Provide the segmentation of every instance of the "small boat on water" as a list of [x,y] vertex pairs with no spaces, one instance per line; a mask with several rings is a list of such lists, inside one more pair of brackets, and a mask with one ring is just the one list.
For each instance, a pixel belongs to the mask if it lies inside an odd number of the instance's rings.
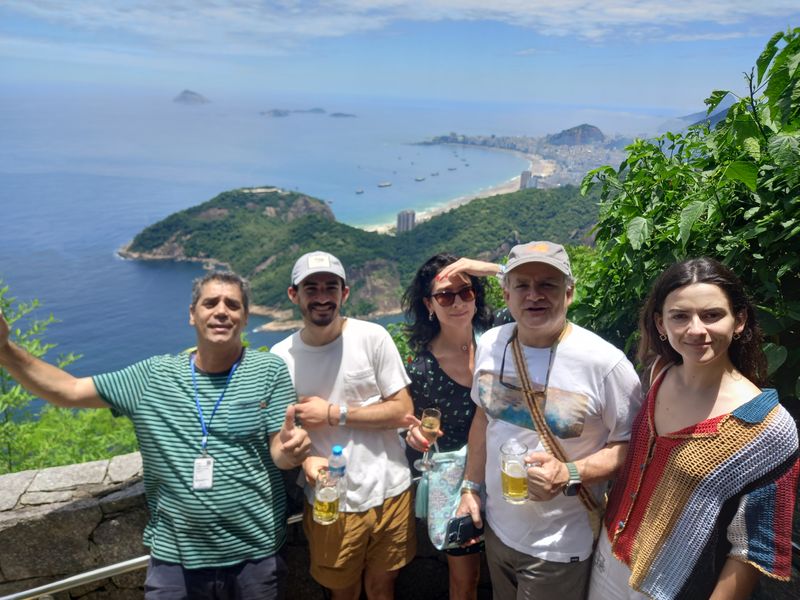
[[425,180],[425,177],[415,177],[415,181],[417,182],[421,182]]
[[364,192],[364,190],[362,189],[359,189],[355,190],[355,193],[358,194],[363,194]]
[[439,176],[439,172],[438,171],[436,172],[431,173],[431,175],[432,177]]
[[389,182],[381,182],[377,184],[379,188],[384,188],[391,187],[393,183]]
[[448,167],[448,171],[454,171],[458,169],[455,167]]

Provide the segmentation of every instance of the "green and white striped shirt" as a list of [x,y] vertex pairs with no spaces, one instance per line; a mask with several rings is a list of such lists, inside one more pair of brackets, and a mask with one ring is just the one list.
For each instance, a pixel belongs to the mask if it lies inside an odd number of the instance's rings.
[[228,386],[217,412],[209,424],[214,407],[226,385],[229,373],[209,374],[197,371],[198,396],[209,432],[207,452],[214,460],[213,489],[195,491],[192,486],[194,462],[201,454],[202,431],[196,407],[189,354],[156,356],[116,372],[95,376],[93,380],[100,395],[116,412],[130,417],[134,424],[143,460],[144,481],[150,519],[144,533],[144,544],[150,547],[152,556],[190,568],[220,567],[272,555],[283,545],[286,534],[286,503],[283,479],[269,452],[269,434],[280,431],[288,405],[297,399],[284,361],[270,353],[246,351]]

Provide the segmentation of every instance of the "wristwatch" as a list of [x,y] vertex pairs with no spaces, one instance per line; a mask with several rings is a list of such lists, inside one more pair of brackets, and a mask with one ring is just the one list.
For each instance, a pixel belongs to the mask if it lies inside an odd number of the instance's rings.
[[580,474],[575,464],[571,462],[565,463],[569,473],[569,479],[562,491],[565,496],[574,496],[578,495],[581,485],[581,479]]
[[342,427],[346,425],[347,416],[348,412],[348,408],[347,405],[339,405],[339,415],[338,426]]

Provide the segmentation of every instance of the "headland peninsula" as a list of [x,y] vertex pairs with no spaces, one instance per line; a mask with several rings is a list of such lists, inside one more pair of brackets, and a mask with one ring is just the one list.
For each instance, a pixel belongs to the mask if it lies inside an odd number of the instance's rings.
[[490,187],[417,213],[417,225],[410,231],[392,235],[394,222],[358,228],[337,221],[326,200],[272,186],[242,188],[226,191],[201,204],[176,213],[144,229],[118,253],[125,258],[144,260],[198,261],[209,268],[223,264],[250,279],[255,313],[274,319],[265,328],[284,329],[295,327],[298,314],[285,294],[293,261],[302,253],[322,248],[339,256],[346,265],[351,292],[347,308],[348,315],[373,317],[400,312],[401,292],[420,264],[434,253],[445,252],[497,261],[515,244],[529,239],[549,239],[567,244],[589,243],[589,233],[598,216],[597,197],[582,197],[577,185],[588,170],[615,160],[622,138],[607,138],[595,126],[583,125],[543,138],[450,135],[436,137],[421,143],[471,145],[517,153],[528,161],[528,172]]
[[295,191],[283,190],[273,186],[229,190],[196,206],[175,213],[143,230],[118,253],[125,258],[140,260],[197,261],[209,266],[224,265],[247,277],[251,283],[254,311],[274,319],[273,329],[291,327],[298,315],[286,295],[292,265],[298,256],[311,250],[324,249],[337,255],[346,265],[351,293],[346,312],[353,316],[375,316],[401,312],[400,301],[403,289],[421,263],[434,253],[445,252],[497,261],[515,244],[529,239],[548,239],[571,244],[588,243],[588,234],[597,218],[597,198],[581,196],[578,188],[573,186],[541,190],[529,189],[477,199],[432,217],[408,232],[390,236],[337,222],[326,201]]

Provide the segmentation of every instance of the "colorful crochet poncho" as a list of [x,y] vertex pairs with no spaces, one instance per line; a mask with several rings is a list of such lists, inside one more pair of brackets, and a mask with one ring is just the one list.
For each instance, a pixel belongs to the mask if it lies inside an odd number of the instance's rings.
[[798,459],[798,435],[794,420],[780,404],[775,390],[766,390],[731,413],[712,418],[670,434],[657,436],[654,425],[655,398],[664,374],[651,387],[644,406],[634,422],[626,463],[611,492],[605,520],[614,555],[631,568],[630,587],[654,598],[666,600],[708,598],[728,557],[734,557],[753,566],[768,576],[788,581],[791,570],[791,541],[792,517],[800,463]]

